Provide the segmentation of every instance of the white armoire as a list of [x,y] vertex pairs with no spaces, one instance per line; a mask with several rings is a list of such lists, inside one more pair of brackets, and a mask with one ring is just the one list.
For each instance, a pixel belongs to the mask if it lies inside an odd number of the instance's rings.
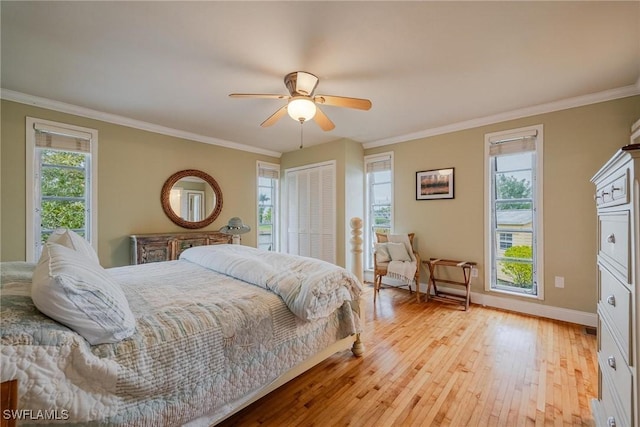
[[640,313],[640,120],[633,125],[630,143],[619,150],[597,173],[592,179],[596,189],[595,197],[598,217],[598,251],[597,255],[598,287],[598,373],[599,381],[598,398],[592,402],[593,416],[598,427],[640,427],[639,401],[640,393],[640,347],[639,343]]

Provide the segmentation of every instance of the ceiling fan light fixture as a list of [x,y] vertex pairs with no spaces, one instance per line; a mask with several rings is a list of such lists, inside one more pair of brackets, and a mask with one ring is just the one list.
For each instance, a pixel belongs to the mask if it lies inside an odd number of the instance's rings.
[[304,97],[292,97],[287,106],[287,112],[291,118],[297,121],[302,122],[308,121],[314,117],[317,109],[315,103],[311,99]]

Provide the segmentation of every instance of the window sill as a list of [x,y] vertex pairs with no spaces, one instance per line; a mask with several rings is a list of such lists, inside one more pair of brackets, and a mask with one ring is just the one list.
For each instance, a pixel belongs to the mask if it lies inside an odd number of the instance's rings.
[[492,293],[494,293],[506,295],[526,298],[531,299],[542,300],[543,298],[539,295],[530,294],[530,293],[512,291],[501,289],[488,288],[486,290]]

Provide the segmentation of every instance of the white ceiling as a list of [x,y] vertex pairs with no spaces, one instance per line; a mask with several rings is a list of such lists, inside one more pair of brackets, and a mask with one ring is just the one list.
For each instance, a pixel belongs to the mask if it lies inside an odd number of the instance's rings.
[[1,1],[1,75],[2,97],[15,100],[27,95],[39,101],[55,101],[66,108],[77,107],[82,114],[107,113],[108,121],[126,117],[135,127],[158,126],[198,136],[205,141],[278,153],[298,149],[301,125],[286,116],[272,127],[262,128],[258,125],[285,103],[274,99],[229,99],[231,92],[287,93],[282,79],[286,73],[303,69],[321,78],[316,93],[367,98],[374,104],[370,111],[321,107],[337,126],[330,132],[322,132],[314,122],[304,124],[305,147],[346,137],[370,147],[409,139],[452,128],[544,109],[640,93],[640,2],[580,1],[561,2],[519,1],[483,2],[364,2],[270,2],[17,2]]

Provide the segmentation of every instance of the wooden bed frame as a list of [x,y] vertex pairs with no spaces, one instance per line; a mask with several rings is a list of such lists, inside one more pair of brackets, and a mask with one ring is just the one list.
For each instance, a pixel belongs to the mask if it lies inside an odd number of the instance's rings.
[[[360,334],[355,334],[333,344],[282,374],[273,381],[235,404],[236,406],[230,412],[216,418],[213,414],[203,416],[190,422],[199,424],[200,420],[206,420],[209,425],[218,423],[238,412],[299,375],[305,372],[334,354],[350,348],[355,357],[361,357],[364,353],[364,346],[360,338]],[[362,253],[362,219],[353,217],[350,222],[352,238],[349,240],[352,245],[351,254],[351,270],[358,280],[363,284]],[[5,419],[3,415],[5,410],[16,410],[18,405],[18,380],[11,380],[1,383],[0,427],[13,427],[16,423],[16,419]],[[358,305],[359,309],[360,324],[364,327],[364,303],[361,295]]]

